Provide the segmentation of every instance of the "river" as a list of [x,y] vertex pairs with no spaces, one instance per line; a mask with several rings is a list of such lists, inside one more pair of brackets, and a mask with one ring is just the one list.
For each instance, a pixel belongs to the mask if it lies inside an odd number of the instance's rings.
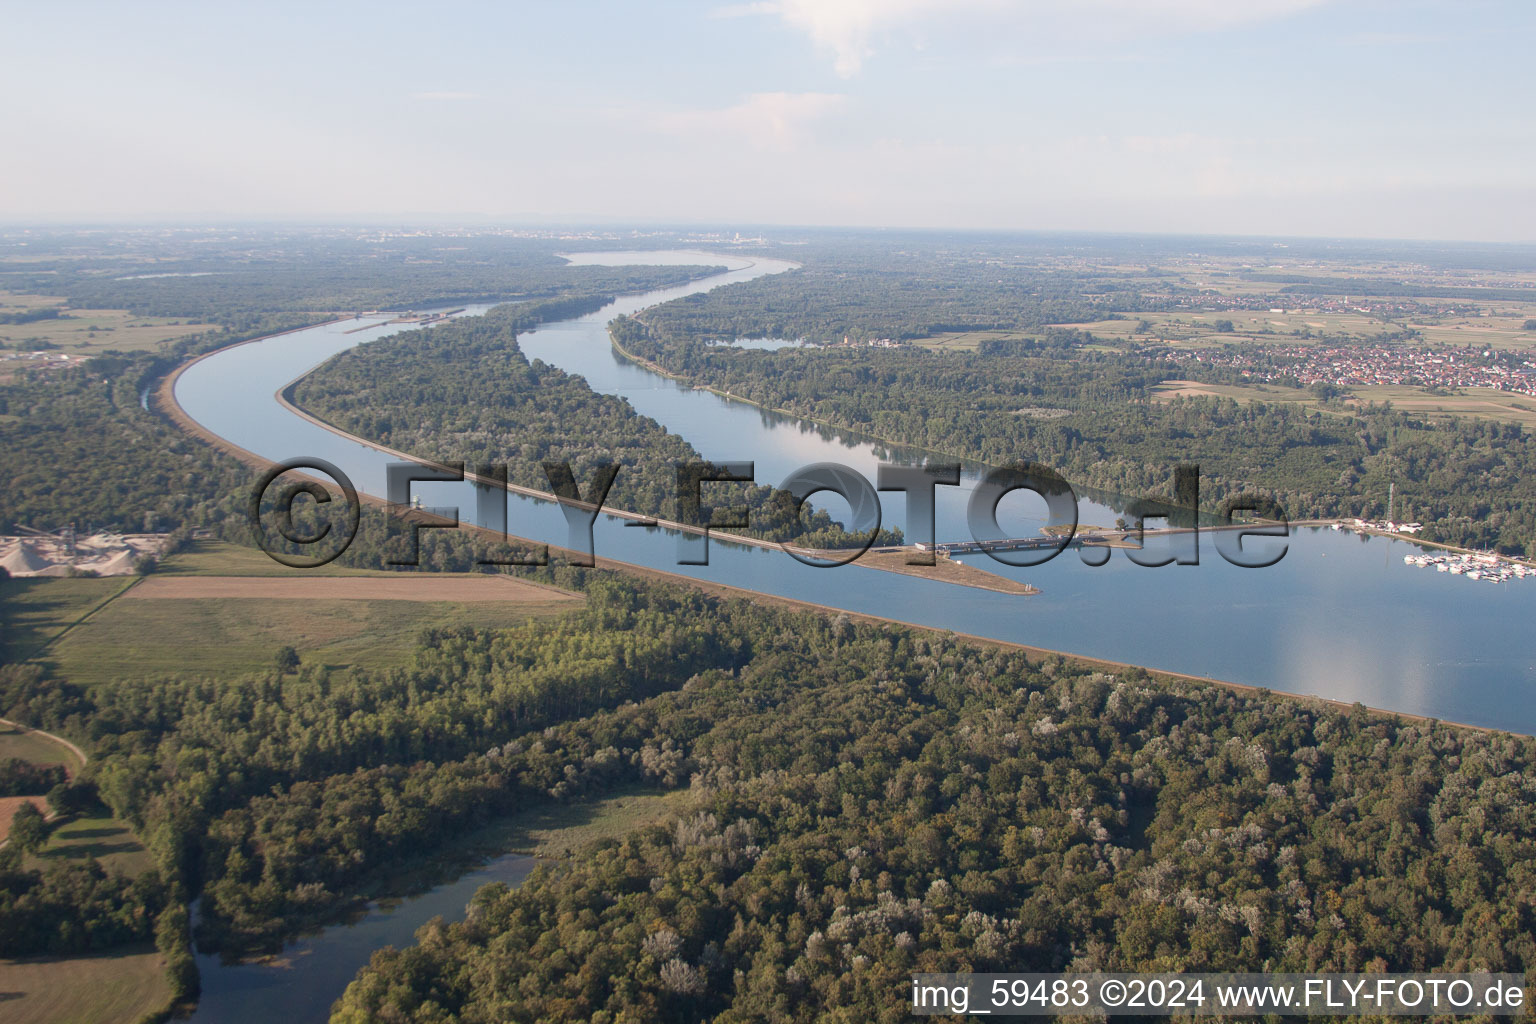
[[[1405,565],[1402,556],[1420,549],[1405,541],[1308,528],[1295,531],[1285,558],[1268,569],[1242,569],[1220,559],[1208,534],[1202,540],[1200,565],[1146,568],[1117,551],[1103,567],[1089,567],[1071,550],[1045,565],[1021,570],[970,557],[986,568],[1042,588],[1039,596],[1019,597],[849,566],[824,570],[804,565],[781,552],[712,542],[708,566],[677,565],[677,537],[663,530],[629,527],[605,515],[594,529],[598,555],[686,576],[932,627],[1483,726],[1536,734],[1536,711],[1524,699],[1536,683],[1536,650],[1527,646],[1522,623],[1536,622],[1536,582],[1491,584]],[[612,349],[604,326],[614,315],[795,267],[792,263],[708,253],[582,253],[573,263],[723,264],[728,271],[688,285],[622,297],[603,310],[523,334],[518,341],[527,355],[583,376],[596,391],[621,396],[714,460],[753,460],[758,482],[777,484],[798,467],[832,461],[857,469],[871,481],[882,458],[915,463],[919,457],[678,384],[621,358]],[[323,458],[341,467],[364,493],[383,496],[387,455],[298,418],[274,399],[279,388],[343,350],[411,328],[378,317],[316,327],[217,352],[183,371],[175,386],[176,401],[196,422],[238,446],[276,461],[302,456]],[[287,968],[204,966],[205,1007],[197,1019],[228,1021],[253,990],[262,990],[261,1019],[316,1020],[376,945],[409,943],[413,929],[432,915],[459,916],[475,882],[445,887],[424,898],[307,940]],[[511,533],[540,542],[566,544],[568,530],[556,505],[513,495],[509,512]],[[961,486],[938,488],[938,539],[965,538],[964,508],[978,467],[967,467]],[[468,484],[422,484],[417,488],[429,505],[457,505],[463,518],[473,518],[474,500]],[[1010,497],[1000,517],[1010,533],[1034,532],[1042,510]],[[1084,524],[1112,525],[1115,510],[1084,499],[1079,517]],[[905,520],[900,494],[883,494],[884,522],[900,526]],[[289,988],[307,993],[309,1012],[271,1002]],[[527,872],[508,857],[484,869]]]
[[513,854],[497,858],[446,883],[406,897],[375,902],[352,920],[337,924],[289,943],[280,956],[262,961],[227,964],[214,955],[197,955],[203,993],[190,1020],[193,1024],[318,1024],[328,1019],[330,1007],[378,948],[409,945],[416,929],[437,916],[450,921],[463,919],[469,900],[480,887],[493,882],[517,886],[539,863],[535,857]]

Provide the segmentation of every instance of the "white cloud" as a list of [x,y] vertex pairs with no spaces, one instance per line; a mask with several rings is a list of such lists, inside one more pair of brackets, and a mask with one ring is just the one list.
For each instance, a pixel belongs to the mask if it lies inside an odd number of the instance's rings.
[[901,33],[916,41],[922,29],[966,22],[989,36],[1017,36],[1026,41],[1042,29],[1117,33],[1134,32],[1171,33],[1218,30],[1293,14],[1331,0],[1074,0],[1064,3],[1041,0],[764,0],[715,8],[715,16],[777,15],[785,25],[803,33],[820,49],[832,54],[834,70],[845,79],[855,76],[874,53],[876,42]]
[[966,10],[1005,7],[1005,0],[772,0],[717,9],[719,15],[775,14],[788,26],[806,34],[818,48],[832,52],[836,72],[847,79],[861,71],[864,60],[873,55],[874,37],[898,30],[913,30],[924,20],[940,15],[959,13]]
[[728,18],[777,13],[779,5],[771,0],[758,0],[758,2],[750,2],[725,5],[714,8],[710,11],[710,16],[714,18]]
[[719,109],[682,111],[661,115],[656,124],[664,132],[698,139],[725,136],[744,141],[757,148],[787,150],[798,145],[814,123],[836,113],[846,104],[846,97],[839,94],[812,92],[799,93],[765,92],[750,95],[735,105]]

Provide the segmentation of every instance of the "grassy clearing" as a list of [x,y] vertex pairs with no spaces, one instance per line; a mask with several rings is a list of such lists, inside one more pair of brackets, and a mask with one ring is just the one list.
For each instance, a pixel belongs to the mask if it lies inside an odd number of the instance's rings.
[[687,789],[669,791],[651,788],[636,788],[599,800],[574,804],[559,804],[513,816],[491,825],[470,837],[469,845],[487,846],[504,851],[522,851],[545,857],[561,857],[599,840],[620,838],[631,831],[680,813],[687,807],[690,795]]
[[3,630],[0,643],[9,659],[15,661],[36,657],[45,645],[58,636],[62,631],[123,590],[132,581],[121,578],[29,578],[0,580],[0,626]]
[[399,574],[384,571],[349,568],[332,564],[314,569],[295,569],[281,565],[259,549],[240,546],[221,541],[201,540],[193,542],[185,549],[165,559],[156,570],[156,575],[188,576],[282,576],[296,578],[319,576],[395,576]]
[[31,731],[7,724],[0,724],[0,761],[15,758],[43,765],[62,765],[72,772],[82,767],[77,757],[65,747],[53,740]]
[[95,956],[17,960],[0,960],[0,1016],[9,1024],[129,1024],[169,1004],[171,994],[162,959],[152,947],[135,946]]
[[[1435,417],[1468,416],[1498,420],[1536,428],[1536,398],[1490,389],[1468,389],[1452,395],[1436,395],[1422,388],[1408,386],[1375,385],[1349,388],[1353,405],[1390,402],[1397,410]],[[1318,407],[1318,400],[1308,391],[1270,384],[1232,385],[1211,384],[1184,380],[1169,380],[1154,390],[1154,400],[1165,401],[1178,396],[1213,396],[1229,398],[1242,404],[1256,401],[1281,402]]]
[[92,856],[109,870],[117,870],[129,875],[136,875],[153,866],[152,858],[126,822],[116,818],[105,807],[79,816],[55,827],[43,850],[28,859],[26,867],[42,869],[59,862],[83,862]]
[[428,574],[347,567],[333,563],[313,569],[296,569],[282,565],[257,548],[241,546],[217,540],[198,540],[190,543],[187,547],[162,561],[155,571],[154,576],[225,576],[282,577],[298,580],[316,577],[376,577],[392,579]]
[[1446,317],[1421,321],[1416,319],[1409,322],[1409,326],[1422,333],[1425,344],[1433,347],[1472,346],[1504,350],[1525,350],[1536,348],[1536,332],[1524,330],[1523,325],[1526,320],[1536,318],[1536,304],[1505,304],[1488,307],[1485,315],[1462,317]]
[[269,668],[279,647],[295,646],[305,663],[342,667],[378,668],[404,661],[414,648],[416,636],[425,628],[455,626],[498,628],[578,609],[581,603],[557,597],[548,602],[420,602],[381,600],[254,599],[116,601],[52,647],[48,655],[66,677],[85,685],[109,684],[120,679],[165,674],[232,676]]
[[1270,384],[1236,385],[1215,384],[1185,380],[1169,380],[1153,389],[1153,400],[1163,401],[1182,396],[1198,396],[1230,398],[1242,404],[1257,401],[1282,402],[1310,405],[1317,404],[1317,398],[1306,390]]
[[1042,332],[993,331],[973,331],[943,333],[927,338],[914,340],[913,344],[936,351],[976,351],[984,340],[1022,340],[1042,337]]
[[580,595],[498,574],[472,573],[397,573],[384,576],[295,578],[238,576],[151,576],[123,595],[126,600],[278,599],[291,600],[400,600],[431,603],[472,602],[509,603],[541,603],[556,599],[579,600]]
[[[1336,338],[1343,336],[1364,342],[1401,329],[1399,325],[1364,314],[1339,314],[1297,310],[1274,313],[1267,308],[1200,313],[1127,313],[1123,319],[1061,325],[1078,329],[1119,342],[1135,340],[1145,343],[1197,347],[1238,342],[1293,345],[1318,343],[1320,334]],[[1218,321],[1232,321],[1232,332],[1217,331]],[[1145,332],[1137,333],[1141,320],[1150,325]],[[1304,337],[1310,331],[1312,338]]]
[[1351,389],[1360,401],[1390,402],[1399,410],[1437,416],[1461,415],[1492,419],[1536,427],[1536,398],[1492,389],[1469,388],[1452,395],[1437,395],[1415,387],[1381,385]]
[[183,319],[136,316],[123,309],[69,309],[63,297],[0,292],[0,312],[15,313],[53,307],[66,307],[59,318],[20,324],[0,324],[0,345],[13,350],[20,344],[23,351],[51,346],[49,350],[68,354],[93,355],[111,349],[126,351],[153,351],[169,340],[210,329],[214,326]]

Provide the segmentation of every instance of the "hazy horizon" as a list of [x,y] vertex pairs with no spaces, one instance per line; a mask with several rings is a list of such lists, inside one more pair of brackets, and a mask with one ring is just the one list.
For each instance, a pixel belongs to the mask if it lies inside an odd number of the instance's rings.
[[[68,219],[0,220],[0,233],[43,232],[251,230],[256,231],[375,231],[407,234],[438,231],[448,235],[503,232],[548,238],[589,233],[610,233],[616,242],[639,244],[649,236],[662,236],[662,245],[734,245],[731,239],[714,240],[705,236],[735,234],[745,243],[770,232],[790,235],[797,232],[853,235],[933,235],[969,238],[994,236],[1001,239],[1054,238],[1113,241],[1138,239],[1277,244],[1311,244],[1412,246],[1424,245],[1536,252],[1536,240],[1490,240],[1477,238],[1255,233],[1059,228],[994,228],[945,226],[706,222],[647,222],[636,220],[512,220],[472,215],[361,214],[346,218],[247,218],[209,214],[154,220],[122,219],[72,220]],[[803,244],[798,238],[764,238],[768,244]],[[696,239],[665,236],[698,234]]]
[[10,11],[16,38],[69,40],[13,54],[0,74],[11,101],[0,110],[0,128],[17,141],[0,160],[0,223],[31,225],[244,223],[750,226],[1020,231],[1536,243],[1536,136],[1527,107],[1536,79],[1525,51],[1536,10],[1505,0],[1446,5],[1378,0],[1270,0],[1238,6],[1211,0],[1100,0],[1068,6],[1021,0],[775,0],[771,2],[488,6],[461,2],[422,12],[396,4],[228,10],[165,0],[128,9],[102,3]]

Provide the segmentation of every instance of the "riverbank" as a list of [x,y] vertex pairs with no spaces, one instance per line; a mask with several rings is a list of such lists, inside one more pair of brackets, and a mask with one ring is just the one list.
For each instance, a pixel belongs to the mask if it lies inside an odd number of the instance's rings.
[[[636,576],[683,584],[725,597],[740,598],[838,614],[842,613],[939,633],[951,632],[941,626],[927,625],[909,618],[852,612],[816,602],[702,580],[664,568],[651,568],[620,560],[599,556],[596,561],[598,567],[631,573]],[[155,406],[191,433],[254,466],[264,469],[272,463],[212,434],[193,421],[176,405],[174,393],[175,382],[187,367],[178,367],[155,391]],[[1001,644],[1043,656],[1059,656],[1080,663],[1118,671],[1131,667],[1135,663],[1102,659],[1059,648],[1047,648],[1015,640],[986,638],[984,642]],[[1148,668],[1153,677],[1227,686],[1245,692],[1279,692],[1292,699],[1326,701],[1330,699],[1278,691],[1232,682],[1210,675],[1187,674]],[[774,543],[713,533],[717,539],[733,544],[762,547],[778,547]],[[302,415],[310,424],[336,436],[347,436],[291,406],[288,411]],[[1377,708],[1375,712],[1384,716],[1421,718],[1428,721],[1430,717]],[[526,489],[512,488],[529,496],[550,500],[550,496]],[[352,441],[376,450],[380,447],[352,436]],[[370,504],[382,507],[386,503],[376,498],[364,497]],[[554,544],[550,550],[569,557],[571,553]],[[1341,707],[1353,706],[1349,701],[1329,701]],[[648,521],[647,517],[630,514],[630,520]],[[965,633],[967,637],[981,641],[980,635]],[[1457,721],[1447,716],[1438,716],[1436,720]],[[405,453],[394,453],[402,459]],[[286,390],[286,385],[276,389]]]
[[[992,573],[941,555],[935,556],[933,565],[911,565],[906,561],[913,548],[869,550],[852,564],[863,568],[912,576],[951,584],[1018,596],[1034,596],[1041,592],[1038,587]],[[826,556],[835,557],[836,552],[825,552]]]
[[[907,565],[904,558],[890,559],[870,551],[853,563],[864,568],[915,576],[949,584],[1000,593],[1027,596],[1038,594],[1040,589],[970,566],[941,559],[933,566]],[[649,526],[708,537],[714,541],[768,550],[777,550],[808,558],[826,554],[812,549],[716,529],[706,530],[695,526],[604,505],[601,513]],[[349,432],[328,422],[299,405],[293,396],[297,385],[314,370],[309,370],[286,383],[273,396],[281,406],[296,416],[337,436],[396,458],[451,472],[447,467]],[[509,482],[505,483],[465,471],[465,480],[489,486],[504,486],[510,493],[545,502],[559,502],[557,495]],[[590,512],[596,507],[586,502],[572,502],[575,507]]]
[[[673,373],[655,362],[636,355],[623,347],[610,329],[607,333],[613,350],[627,360],[648,371],[691,388],[793,420],[818,426],[841,433],[856,435],[860,440],[894,449],[917,450],[912,445],[887,439],[844,425],[834,423],[778,407],[773,407],[710,385],[695,384],[687,377]],[[926,453],[963,462],[975,460],[959,454],[936,449],[923,448]]]
[[1374,527],[1357,525],[1358,521],[1353,519],[1311,521],[1304,525],[1326,525],[1340,530],[1364,536],[1376,536],[1408,542],[1414,545],[1472,557],[1491,558],[1499,562],[1536,569],[1536,559],[1524,559],[1489,551],[1482,551],[1419,538],[1415,535]]

